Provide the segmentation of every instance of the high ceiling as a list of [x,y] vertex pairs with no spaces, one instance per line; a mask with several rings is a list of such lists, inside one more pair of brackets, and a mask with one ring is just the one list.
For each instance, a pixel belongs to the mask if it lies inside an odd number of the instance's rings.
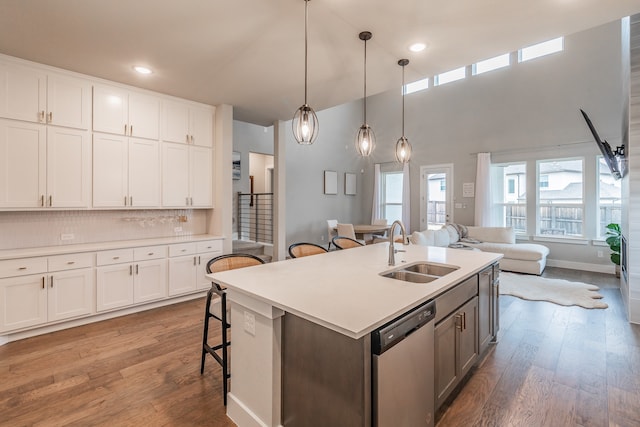
[[[234,105],[235,119],[263,125],[291,118],[304,99],[304,0],[0,0],[0,53],[22,58],[213,105],[223,103]],[[333,0],[314,0],[309,2],[309,103],[316,111],[361,98],[363,93],[363,43],[357,35],[366,29],[374,34],[367,46],[367,91],[372,94],[400,86],[401,70],[397,63],[400,58],[410,58],[405,81],[410,82],[558,36],[570,34],[640,12],[640,0]],[[149,76],[136,75],[131,68],[136,64],[147,65],[155,71]],[[416,41],[427,43],[427,49],[419,53],[411,53],[407,46]]]

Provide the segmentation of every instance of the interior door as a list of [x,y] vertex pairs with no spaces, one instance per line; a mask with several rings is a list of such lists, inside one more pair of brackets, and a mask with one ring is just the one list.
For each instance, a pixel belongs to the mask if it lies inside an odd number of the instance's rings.
[[453,164],[442,164],[444,165],[421,166],[421,179],[420,183],[421,199],[421,230],[430,229],[439,229],[444,225],[453,222]]

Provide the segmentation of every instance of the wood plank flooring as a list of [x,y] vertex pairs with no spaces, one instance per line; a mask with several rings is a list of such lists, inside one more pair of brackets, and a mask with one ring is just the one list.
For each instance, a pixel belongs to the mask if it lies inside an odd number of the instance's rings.
[[[235,425],[226,417],[221,394],[220,367],[209,357],[203,376],[199,374],[201,336],[204,298],[11,343],[0,347],[0,426],[186,426],[201,425],[227,427]],[[611,276],[548,268],[544,275],[594,283],[601,287],[609,308],[605,310],[589,310],[576,307],[563,307],[545,302],[531,302],[501,295],[501,320],[500,343],[493,348],[442,415],[438,427],[461,426],[640,426],[640,326],[627,324],[615,279]],[[219,335],[219,328],[212,322],[212,334]]]
[[597,284],[609,307],[605,310],[564,307],[546,302],[525,301],[511,296],[500,295],[501,325],[498,344],[488,354],[466,383],[455,400],[445,409],[437,427],[467,426],[640,426],[640,326],[629,324],[626,319],[617,281],[614,276],[548,267],[543,276]]

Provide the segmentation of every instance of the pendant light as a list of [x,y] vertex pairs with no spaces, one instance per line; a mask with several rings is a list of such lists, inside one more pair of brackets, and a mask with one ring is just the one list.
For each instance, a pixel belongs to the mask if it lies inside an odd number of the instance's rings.
[[372,33],[368,31],[359,32],[359,39],[364,41],[364,99],[363,97],[364,105],[364,118],[363,123],[359,129],[356,141],[356,149],[359,155],[365,157],[369,156],[375,148],[375,135],[373,131],[367,123],[366,116],[366,42],[372,38]]
[[405,66],[409,63],[409,59],[402,59],[398,61],[398,65],[402,66],[402,134],[401,138],[397,141],[395,149],[395,156],[397,161],[401,163],[408,163],[410,160],[412,152],[412,147],[408,140],[405,136],[404,124],[405,120],[405,85],[404,74]]
[[308,12],[307,12],[309,0],[305,0],[305,66],[304,103],[295,113],[292,121],[293,135],[299,145],[309,145],[313,144],[318,135],[319,125],[317,117],[313,109],[307,104],[307,81],[308,31]]

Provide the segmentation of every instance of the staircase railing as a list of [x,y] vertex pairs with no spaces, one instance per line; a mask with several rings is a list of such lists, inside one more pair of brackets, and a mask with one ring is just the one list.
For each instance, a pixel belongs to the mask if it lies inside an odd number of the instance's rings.
[[237,232],[239,240],[247,240],[264,243],[273,243],[273,193],[245,193],[237,192]]

